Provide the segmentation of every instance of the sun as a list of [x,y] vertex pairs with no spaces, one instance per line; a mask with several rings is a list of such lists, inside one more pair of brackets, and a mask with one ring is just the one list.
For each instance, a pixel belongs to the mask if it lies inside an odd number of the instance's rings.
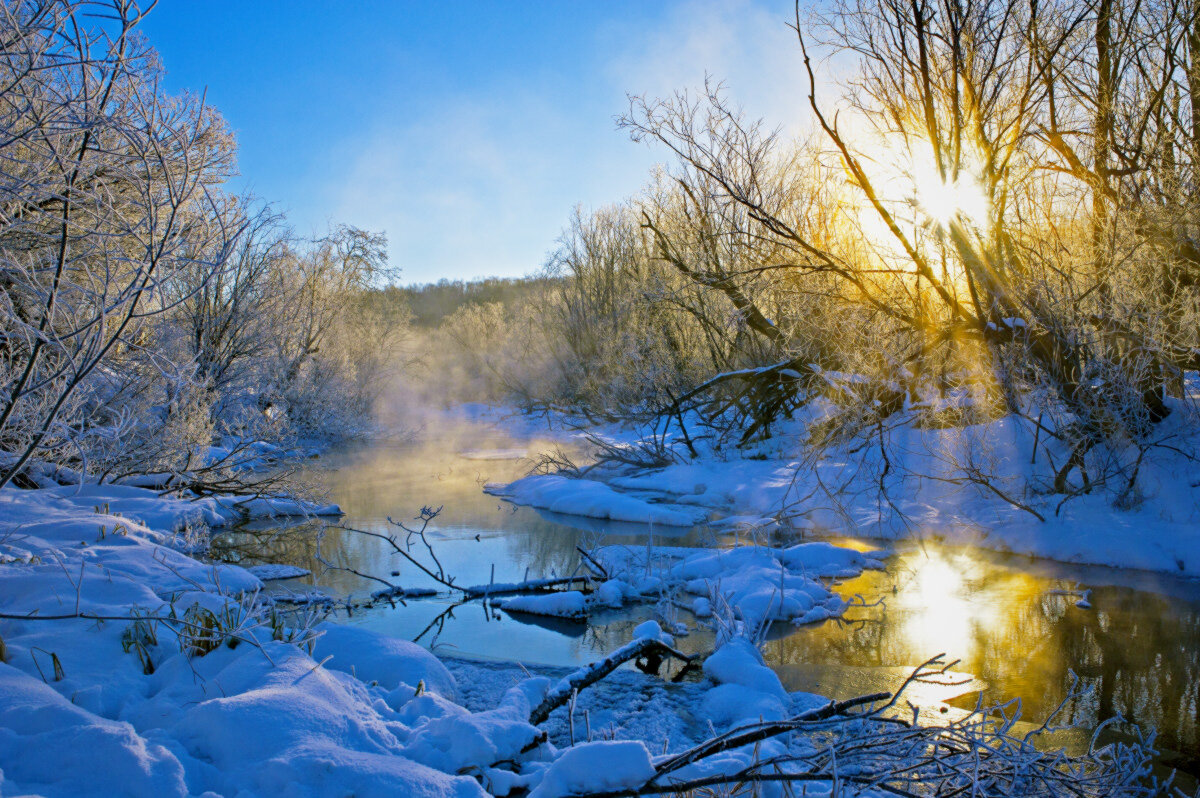
[[909,171],[913,187],[913,196],[917,209],[929,220],[944,228],[957,220],[964,219],[975,224],[982,224],[987,220],[989,207],[987,196],[980,182],[966,171],[960,171],[956,179],[950,180],[944,179],[933,163],[926,159],[914,158]]
[[[990,218],[991,205],[986,188],[977,175],[973,153],[965,150],[958,153],[959,163],[953,168],[940,167],[934,149],[928,142],[892,134],[874,133],[863,137],[863,162],[869,164],[868,174],[876,194],[886,202],[898,219],[907,216],[911,223],[945,229],[955,222],[984,226]],[[864,206],[863,221],[869,224],[870,210]],[[904,206],[912,215],[900,211]]]

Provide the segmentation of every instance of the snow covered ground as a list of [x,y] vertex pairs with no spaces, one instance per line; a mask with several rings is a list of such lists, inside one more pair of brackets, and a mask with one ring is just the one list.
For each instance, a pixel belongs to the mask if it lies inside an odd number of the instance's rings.
[[491,483],[485,486],[485,491],[516,503],[554,512],[585,516],[598,519],[642,523],[678,527],[691,527],[706,519],[707,514],[696,509],[647,501],[618,491],[603,482],[587,479],[573,479],[557,475],[533,475],[505,485]]
[[[577,479],[529,477],[530,493],[558,495],[557,511],[585,508],[596,517],[667,522],[661,513],[722,517],[715,524],[747,544],[728,550],[611,546],[594,553],[608,574],[596,590],[492,599],[506,611],[570,616],[674,594],[696,618],[712,617],[722,645],[701,661],[700,680],[676,685],[626,669],[611,673],[535,723],[532,715],[550,697],[573,695],[579,672],[527,669],[517,664],[443,661],[418,646],[358,627],[319,622],[317,607],[288,610],[259,593],[263,579],[285,578],[295,571],[205,564],[185,554],[203,527],[304,509],[332,513],[337,508],[304,508],[282,501],[180,500],[128,485],[0,490],[0,795],[359,795],[474,796],[522,791],[543,798],[610,790],[636,790],[652,780],[697,778],[740,772],[757,761],[811,750],[803,734],[763,739],[684,762],[672,757],[715,734],[793,717],[829,704],[823,697],[788,692],[749,639],[770,620],[803,624],[838,615],[847,604],[829,588],[829,581],[881,566],[879,556],[815,542],[789,546],[757,545],[763,524],[812,526],[825,523],[819,511],[779,513],[769,509],[794,487],[788,458],[724,460],[715,457],[651,472],[588,473],[599,478],[576,493]],[[668,646],[683,632],[665,618],[638,625],[628,647],[651,641]],[[812,795],[828,791],[827,785],[812,782]]]
[[[260,576],[236,566],[204,564],[177,550],[190,528],[232,518],[228,501],[185,502],[131,486],[86,486],[80,489],[3,490],[0,500],[0,795],[376,795],[453,796],[503,795],[519,787],[544,798],[605,789],[634,789],[651,779],[664,756],[730,725],[786,716],[821,699],[786,692],[752,645],[734,640],[706,662],[703,682],[675,686],[631,671],[620,671],[539,725],[530,724],[531,710],[566,682],[564,672],[529,673],[519,666],[458,662],[448,667],[418,645],[353,626],[306,622],[304,616],[284,615],[259,594]],[[804,550],[759,550],[737,569],[719,568],[753,587],[755,568],[793,567],[836,572],[868,564],[861,555],[817,544]],[[787,581],[787,603],[803,598],[810,608],[830,598],[807,576],[804,583]],[[678,579],[702,579],[715,564],[685,557],[678,564]],[[645,565],[614,550],[605,558],[628,578]],[[749,749],[724,753],[718,768],[743,768],[756,753]],[[638,628],[636,636],[671,640],[653,621]],[[785,613],[768,602],[759,612]]]
[[[804,451],[805,418],[781,427],[772,439],[740,449],[711,447],[695,441],[701,456],[692,458],[676,439],[677,462],[664,467],[636,468],[620,463],[589,468],[581,479],[557,474],[530,476],[507,485],[489,485],[487,490],[512,502],[568,514],[669,527],[701,522],[722,530],[754,532],[783,528],[796,532],[892,539],[926,538],[1079,564],[1146,570],[1200,578],[1200,465],[1182,453],[1197,441],[1185,441],[1181,420],[1171,417],[1159,432],[1170,445],[1154,450],[1138,468],[1136,498],[1129,509],[1116,509],[1112,490],[1071,497],[1036,490],[1045,477],[1045,440],[1038,443],[1042,466],[1030,464],[1035,435],[1009,418],[964,428],[923,429],[905,425],[889,431],[888,500],[876,491],[882,469],[868,449],[834,450],[814,464]],[[1044,522],[987,487],[962,478],[961,467],[970,459],[996,488],[1042,515]],[[635,444],[645,431],[607,427],[595,433],[615,446]]]

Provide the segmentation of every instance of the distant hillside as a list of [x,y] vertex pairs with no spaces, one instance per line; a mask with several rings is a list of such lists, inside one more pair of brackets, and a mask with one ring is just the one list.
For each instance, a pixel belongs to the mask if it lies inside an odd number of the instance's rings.
[[449,280],[444,279],[434,283],[387,288],[383,293],[388,297],[403,302],[412,310],[412,325],[423,328],[432,328],[461,307],[470,304],[499,303],[505,306],[510,306],[519,302],[557,279],[543,276],[514,278],[488,278],[476,281]]

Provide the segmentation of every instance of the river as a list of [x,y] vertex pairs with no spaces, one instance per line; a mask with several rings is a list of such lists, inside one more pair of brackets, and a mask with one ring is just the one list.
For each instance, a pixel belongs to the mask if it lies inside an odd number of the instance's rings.
[[[871,606],[851,608],[843,619],[796,629],[789,626],[772,630],[763,653],[790,690],[805,690],[839,698],[895,687],[913,667],[938,652],[960,661],[954,671],[974,677],[962,687],[918,690],[912,698],[932,712],[961,713],[984,701],[1021,699],[1023,717],[1038,723],[1065,700],[1061,720],[1080,726],[1063,739],[1078,746],[1099,722],[1117,713],[1157,733],[1163,762],[1194,774],[1200,771],[1200,583],[1140,572],[1081,567],[924,541],[896,546],[884,572],[868,572],[836,587],[845,596],[862,595]],[[524,476],[531,456],[561,443],[546,436],[507,434],[482,423],[466,421],[427,427],[410,440],[361,444],[327,453],[304,473],[347,512],[342,525],[374,532],[394,531],[387,518],[410,522],[423,506],[442,507],[427,535],[440,561],[460,585],[568,574],[578,560],[576,546],[660,543],[697,546],[712,538],[697,531],[655,532],[651,541],[646,527],[561,516],[510,505],[482,492],[483,484]],[[594,614],[586,623],[508,614],[444,595],[359,611],[344,620],[421,643],[444,655],[558,666],[584,664],[628,641],[634,625],[654,615],[650,606]],[[314,575],[270,584],[273,592],[321,589],[337,596],[364,595],[381,585],[343,570],[327,570],[316,560],[312,541],[319,522],[263,524],[218,536],[213,551],[231,561],[288,563],[311,569]],[[412,588],[436,584],[373,537],[327,528],[320,548],[326,559]],[[701,626],[678,643],[688,653],[711,650],[712,634]],[[1079,608],[1074,590],[1091,589],[1091,609]],[[838,542],[866,549],[889,544],[841,538]],[[1071,698],[1073,684],[1087,694]]]

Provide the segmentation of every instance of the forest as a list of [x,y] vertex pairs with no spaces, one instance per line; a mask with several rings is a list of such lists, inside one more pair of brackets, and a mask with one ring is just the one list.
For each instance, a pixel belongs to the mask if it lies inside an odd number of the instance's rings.
[[[1175,3],[985,4],[842,3],[793,20],[808,75],[787,90],[810,107],[814,130],[797,140],[744,113],[718,82],[663,98],[632,97],[618,127],[657,148],[665,163],[641,191],[619,205],[575,212],[544,267],[551,284],[530,283],[528,297],[471,302],[446,318],[439,328],[481,378],[476,398],[579,411],[603,419],[659,416],[666,424],[691,412],[710,434],[744,447],[804,408],[821,405],[804,445],[816,455],[833,446],[860,452],[874,474],[894,459],[893,430],[964,429],[1006,420],[994,435],[1026,450],[1035,469],[1021,476],[985,465],[986,457],[947,452],[940,478],[982,485],[1019,508],[1030,494],[1061,499],[1100,493],[1116,507],[1133,508],[1145,497],[1138,475],[1159,454],[1193,460],[1194,409],[1187,385],[1197,365],[1197,266],[1193,164],[1200,149],[1200,72],[1194,62],[1200,31],[1191,7]],[[854,77],[837,87],[819,81],[822,57],[855,58]]]
[[255,440],[296,452],[306,438],[354,434],[368,414],[407,320],[406,310],[371,304],[370,293],[390,278],[384,235],[341,224],[315,240],[298,236],[269,202],[228,193],[222,186],[237,168],[235,143],[219,113],[198,96],[171,96],[161,89],[162,66],[136,27],[142,11],[128,3],[100,7],[114,17],[103,28],[82,27],[78,18],[89,6],[65,3],[23,3],[5,8],[2,99],[5,173],[3,238],[0,448],[5,454],[0,483],[37,484],[69,469],[104,481],[137,475],[159,475],[165,484],[202,492],[242,487],[237,466],[263,454],[245,448]]
[[[221,186],[236,168],[236,147],[219,114],[200,97],[164,95],[154,51],[135,33],[135,9],[104,33],[75,31],[56,3],[11,9],[4,90],[10,187],[5,201],[2,449],[9,453],[0,482],[36,479],[37,464],[110,477],[168,473],[202,491],[230,480],[248,439],[295,449],[308,437],[362,435],[373,404],[405,367],[442,396],[578,411],[600,419],[698,416],[700,424],[737,445],[768,437],[776,424],[820,402],[822,422],[805,443],[814,450],[842,444],[886,460],[891,429],[965,427],[1007,418],[1007,435],[1026,437],[1037,468],[1020,490],[1064,497],[1101,492],[1121,507],[1140,502],[1139,470],[1157,452],[1192,455],[1186,384],[1197,354],[1197,269],[1193,163],[1200,148],[1200,123],[1192,111],[1200,80],[1192,55],[1200,33],[1181,4],[1036,5],[1006,1],[935,10],[898,3],[846,4],[794,22],[809,81],[786,89],[810,105],[815,129],[799,140],[743,115],[719,82],[664,98],[632,97],[619,128],[657,147],[665,165],[628,201],[595,210],[577,207],[537,278],[396,289],[383,235],[343,224],[305,240],[263,199],[227,195]],[[853,54],[858,72],[844,87],[816,82],[823,54]],[[997,486],[1011,475],[956,461],[952,477]],[[198,445],[225,441],[225,457],[197,462]]]
[[[0,794],[570,796],[1193,796],[1200,774],[1200,592],[1200,4],[1187,0],[831,0],[770,5],[802,68],[762,78],[803,112],[801,128],[747,112],[719,73],[662,95],[629,89],[610,133],[652,153],[656,164],[616,202],[562,208],[562,230],[524,275],[412,281],[387,232],[345,217],[312,234],[276,199],[243,189],[237,132],[204,93],[167,90],[169,67],[143,29],[156,4],[125,0],[0,1]],[[1021,689],[1042,717],[1023,719]]]

